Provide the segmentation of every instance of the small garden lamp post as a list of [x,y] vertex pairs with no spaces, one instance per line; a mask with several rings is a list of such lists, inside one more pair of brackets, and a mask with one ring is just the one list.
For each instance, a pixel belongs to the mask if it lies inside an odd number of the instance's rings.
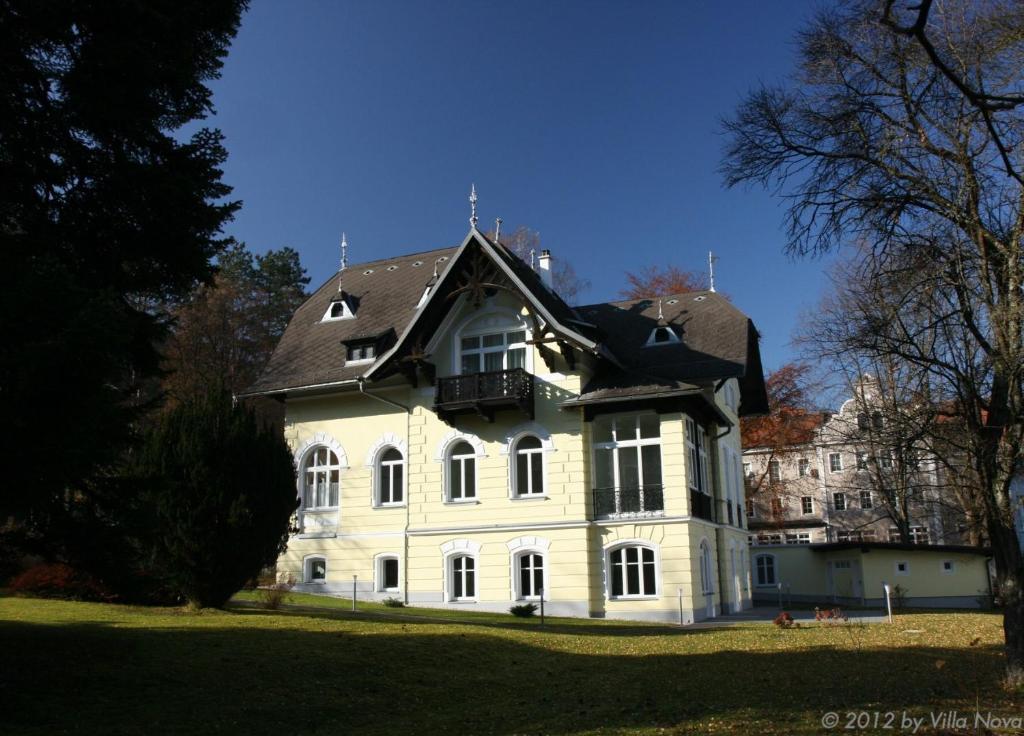
[[885,596],[888,620],[889,624],[893,622],[892,614],[891,595],[891,589],[889,584],[884,581],[882,583]]
[[357,590],[357,575],[353,574],[353,583],[352,608],[352,612],[356,612]]

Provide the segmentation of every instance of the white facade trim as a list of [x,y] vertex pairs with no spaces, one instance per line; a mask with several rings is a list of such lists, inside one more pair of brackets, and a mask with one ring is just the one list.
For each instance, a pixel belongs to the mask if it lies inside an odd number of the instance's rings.
[[300,445],[295,451],[293,455],[296,467],[301,472],[302,462],[308,452],[314,447],[323,446],[327,447],[333,451],[338,458],[340,469],[344,470],[349,468],[347,456],[343,447],[332,435],[326,432],[317,432]]
[[450,448],[456,443],[460,441],[464,441],[470,444],[474,448],[476,459],[487,458],[484,442],[475,435],[454,430],[446,435],[440,442],[437,447],[434,458],[436,462],[443,463],[447,460]]
[[403,458],[408,458],[407,444],[404,440],[393,433],[386,433],[378,439],[376,443],[371,447],[367,454],[364,462],[365,466],[370,467],[375,469],[377,460],[380,454],[388,447],[394,447],[402,454]]
[[[604,568],[603,572],[605,599],[610,601],[655,600],[662,597],[663,591],[661,553],[661,545],[649,539],[630,538],[611,540],[604,545],[602,558]],[[627,547],[641,547],[651,549],[654,553],[656,593],[652,594],[612,596],[612,575],[611,554],[618,549]]]
[[506,433],[505,442],[499,451],[499,455],[504,456],[511,456],[515,443],[525,436],[531,435],[536,437],[540,440],[543,452],[547,453],[556,451],[550,431],[543,426],[535,422],[529,422],[518,425],[510,430]]
[[521,552],[528,548],[545,552],[550,548],[550,541],[544,538],[531,536],[522,536],[509,541],[506,544],[510,552]]

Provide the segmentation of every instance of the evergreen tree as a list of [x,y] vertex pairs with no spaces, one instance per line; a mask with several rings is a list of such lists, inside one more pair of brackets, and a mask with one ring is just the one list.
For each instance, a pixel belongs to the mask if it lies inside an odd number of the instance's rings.
[[5,259],[0,274],[0,422],[16,441],[3,443],[0,460],[8,475],[0,488],[0,511],[42,518],[65,503],[69,489],[82,489],[119,459],[139,411],[138,384],[159,371],[158,345],[166,336],[167,322],[151,305],[185,297],[214,274],[212,259],[228,244],[221,230],[239,205],[225,200],[231,189],[221,182],[221,165],[226,155],[219,132],[205,128],[184,139],[179,131],[212,111],[209,81],[217,77],[245,4],[242,0],[89,0],[72,3],[8,0],[0,4],[0,244]]
[[273,563],[285,549],[290,517],[297,507],[295,470],[289,449],[278,431],[259,423],[251,409],[234,403],[227,390],[217,389],[185,400],[161,417],[143,443],[137,462],[137,475],[143,487],[139,500],[152,512],[151,567],[157,578],[195,607],[220,607],[263,568]]

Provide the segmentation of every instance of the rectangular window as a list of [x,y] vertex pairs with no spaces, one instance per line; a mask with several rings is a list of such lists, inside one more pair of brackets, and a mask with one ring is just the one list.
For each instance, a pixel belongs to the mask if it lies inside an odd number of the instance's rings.
[[664,510],[661,460],[660,419],[656,414],[599,418],[593,422],[594,452],[594,489],[595,513],[600,516],[622,513],[638,513]]
[[784,513],[785,507],[785,503],[783,499],[777,498],[771,498],[771,506],[773,515],[779,515]]
[[769,472],[769,480],[774,483],[781,482],[781,471],[780,462],[773,460],[769,462],[768,470]]
[[748,519],[756,518],[755,511],[755,507],[754,503],[752,499],[746,499],[746,512]]
[[891,469],[893,464],[891,452],[883,452],[879,454],[879,458],[880,466],[884,469]]
[[806,458],[802,458],[798,460],[798,473],[799,477],[805,477],[809,475],[809,462]]
[[863,509],[872,509],[873,505],[872,494],[870,490],[861,490],[859,496],[860,494],[860,507]]
[[833,494],[834,508],[837,511],[841,511],[846,510],[846,494],[842,492],[837,492]]
[[904,561],[900,561],[895,563],[895,575],[909,575],[909,563]]
[[396,591],[399,587],[399,563],[397,558],[384,558],[381,563],[382,587],[382,591]]
[[800,533],[790,533],[785,535],[785,540],[786,544],[810,544],[810,532],[802,532]]
[[810,496],[802,496],[801,499],[801,509],[803,514],[806,515],[813,514],[813,498]]
[[752,475],[752,466],[751,462],[743,462],[742,467],[743,477],[749,479]]
[[866,470],[868,466],[867,459],[867,453],[861,451],[856,453],[856,468],[859,470]]
[[829,468],[831,473],[841,472],[843,469],[842,457],[841,453],[829,453]]
[[943,560],[941,564],[941,569],[944,574],[953,574],[955,571],[954,561],[950,560]]
[[523,330],[509,331],[462,338],[460,343],[461,351],[460,367],[463,375],[482,372],[498,371],[526,367],[526,334]]
[[347,362],[366,361],[375,358],[375,343],[371,342],[363,342],[361,343],[353,343],[347,345]]

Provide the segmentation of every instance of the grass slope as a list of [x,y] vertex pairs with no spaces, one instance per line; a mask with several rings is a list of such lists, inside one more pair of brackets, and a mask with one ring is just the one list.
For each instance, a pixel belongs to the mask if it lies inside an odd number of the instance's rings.
[[177,609],[154,609],[5,597],[0,599],[0,734],[116,733],[121,734],[594,734],[731,733],[788,734],[821,733],[820,718],[825,711],[908,711],[919,716],[938,710],[974,711],[977,697],[982,709],[1005,715],[1021,715],[1021,703],[997,687],[1002,665],[1000,616],[980,613],[900,615],[895,625],[811,626],[785,632],[761,623],[714,630],[679,631],[657,626],[554,620],[541,631],[536,622],[491,615],[469,624],[416,617],[394,620],[331,608],[273,613],[245,608],[189,614]]

